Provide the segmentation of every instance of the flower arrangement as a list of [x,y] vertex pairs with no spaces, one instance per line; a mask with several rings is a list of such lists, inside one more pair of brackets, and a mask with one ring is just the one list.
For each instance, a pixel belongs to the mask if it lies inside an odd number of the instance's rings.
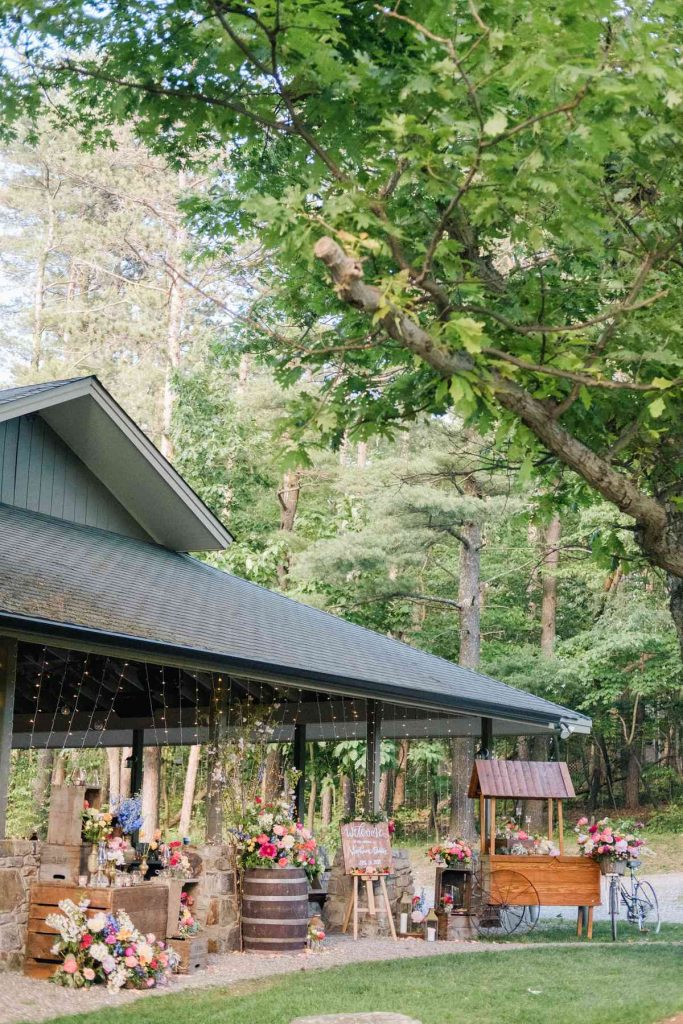
[[116,916],[99,912],[87,917],[89,901],[84,899],[78,906],[70,899],[59,902],[60,914],[47,915],[46,923],[57,930],[59,937],[52,948],[52,952],[63,956],[63,963],[58,967],[52,980],[56,983],[73,988],[88,988],[94,984],[106,984],[109,991],[116,992],[125,985],[138,988],[151,988],[165,983],[171,971],[175,970],[180,960],[177,954],[155,938],[154,934],[143,935],[136,929],[127,914],[120,910]]
[[319,916],[314,916],[309,923],[307,936],[309,949],[316,950],[320,948],[326,937],[322,920]]
[[120,798],[112,804],[111,810],[116,819],[117,823],[124,835],[130,835],[139,830],[143,826],[142,805],[142,800],[140,795],[136,795],[128,798]]
[[174,840],[167,844],[166,849],[168,856],[168,867],[172,875],[179,878],[188,878],[192,876],[192,869],[188,856],[182,852],[183,843],[179,840]]
[[231,832],[241,866],[245,868],[265,867],[270,868],[301,867],[306,873],[310,881],[323,870],[316,842],[310,831],[299,822],[294,821],[289,804],[284,801],[266,805],[260,798],[256,798],[243,815],[243,819]]
[[180,907],[178,927],[178,934],[184,938],[197,934],[199,930],[199,925],[193,915],[192,908],[194,904],[194,899],[188,892],[182,892],[180,898]]
[[636,833],[637,827],[625,822],[614,825],[607,816],[596,823],[590,824],[585,816],[578,820],[575,830],[580,854],[598,861],[626,861],[636,858],[646,841]]
[[129,844],[127,840],[118,836],[111,836],[107,841],[105,855],[108,862],[113,863],[117,866],[123,866],[125,863],[125,851],[129,849]]
[[469,867],[472,862],[472,849],[465,841],[459,838],[453,839],[449,838],[438,844],[431,846],[426,852],[429,859],[439,865],[449,867],[458,866],[464,868]]
[[99,809],[92,807],[85,800],[82,818],[82,833],[85,840],[93,844],[105,841],[110,837],[113,831],[113,815],[105,809]]

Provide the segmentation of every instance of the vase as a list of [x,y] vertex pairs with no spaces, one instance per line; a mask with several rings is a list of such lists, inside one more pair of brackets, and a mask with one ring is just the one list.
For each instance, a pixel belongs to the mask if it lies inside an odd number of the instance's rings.
[[95,875],[98,870],[98,843],[92,843],[90,852],[87,859],[87,867],[89,875]]

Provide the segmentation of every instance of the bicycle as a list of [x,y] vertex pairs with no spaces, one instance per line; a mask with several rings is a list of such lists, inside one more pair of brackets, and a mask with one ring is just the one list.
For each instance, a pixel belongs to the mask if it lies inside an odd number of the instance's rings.
[[616,942],[619,913],[622,905],[626,908],[626,919],[628,923],[638,925],[639,931],[658,934],[661,926],[657,896],[651,883],[637,879],[637,869],[642,865],[640,860],[632,860],[628,862],[630,890],[621,873],[610,872],[608,908],[610,917],[612,939]]

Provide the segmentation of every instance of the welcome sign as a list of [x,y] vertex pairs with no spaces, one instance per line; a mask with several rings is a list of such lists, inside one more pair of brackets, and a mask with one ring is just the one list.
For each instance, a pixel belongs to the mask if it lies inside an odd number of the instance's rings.
[[392,857],[390,836],[387,822],[370,822],[357,820],[340,826],[345,873],[360,875],[386,875],[392,872]]

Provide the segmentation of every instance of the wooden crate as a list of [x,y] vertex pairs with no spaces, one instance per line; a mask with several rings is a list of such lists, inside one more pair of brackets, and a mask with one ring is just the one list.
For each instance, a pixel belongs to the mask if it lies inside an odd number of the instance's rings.
[[208,939],[200,935],[196,935],[186,938],[171,938],[168,944],[181,958],[177,973],[184,974],[191,974],[199,970],[206,968],[208,955]]
[[446,889],[450,887],[457,887],[461,894],[461,907],[469,911],[471,903],[472,883],[472,873],[471,868],[461,868],[437,866],[435,873],[435,885],[434,906],[438,908]]
[[51,789],[47,838],[47,844],[70,845],[81,844],[82,813],[86,800],[91,806],[98,807],[101,800],[100,788],[83,785],[53,785]]
[[[497,892],[496,872],[501,872],[499,879],[510,879],[510,872],[516,872],[532,883],[538,894],[538,901],[541,906],[599,906],[601,901],[599,864],[586,857],[562,855],[558,856],[538,856],[490,855],[481,856],[484,886],[491,894],[493,900],[500,899],[512,904],[514,900],[510,894],[512,888],[509,884],[505,885],[505,894]],[[530,902],[521,887],[520,905]]]
[[57,931],[46,923],[46,919],[50,914],[59,913],[58,903],[65,899],[70,899],[77,903],[84,898],[89,900],[88,917],[101,910],[116,915],[121,909],[128,913],[134,925],[145,934],[151,932],[161,939],[165,939],[168,914],[169,886],[146,884],[130,888],[119,889],[113,888],[106,889],[82,888],[64,883],[39,883],[31,885],[26,955],[24,965],[24,973],[31,977],[40,978],[50,977],[60,961],[58,955],[51,952]]
[[174,937],[178,937],[178,926],[180,910],[180,900],[183,890],[194,895],[198,883],[196,879],[166,879],[163,883],[168,889],[169,894],[168,903],[168,915],[165,935],[169,938]]
[[87,861],[90,848],[80,843],[76,845],[65,845],[44,843],[41,848],[39,875],[39,881],[47,883],[56,882],[63,882],[77,886],[80,874],[87,874]]

